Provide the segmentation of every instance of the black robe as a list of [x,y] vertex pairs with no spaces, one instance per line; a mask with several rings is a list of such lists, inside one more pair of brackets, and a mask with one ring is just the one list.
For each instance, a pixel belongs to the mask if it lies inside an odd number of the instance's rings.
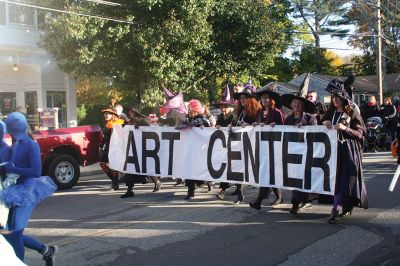
[[344,113],[340,116],[329,110],[320,121],[331,121],[332,124],[341,123],[345,125],[347,129],[343,131],[338,131],[337,169],[336,180],[335,194],[340,193],[344,202],[353,206],[361,207],[367,209],[368,207],[367,193],[363,177],[362,160],[363,144],[366,131],[361,115],[357,111],[353,110],[351,116]]

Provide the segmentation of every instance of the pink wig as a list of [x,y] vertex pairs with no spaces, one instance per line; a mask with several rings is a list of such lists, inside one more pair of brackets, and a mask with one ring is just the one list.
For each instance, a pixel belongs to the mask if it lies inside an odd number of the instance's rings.
[[193,99],[189,101],[188,107],[189,109],[194,111],[200,114],[203,114],[204,112],[204,107],[202,105],[199,100]]

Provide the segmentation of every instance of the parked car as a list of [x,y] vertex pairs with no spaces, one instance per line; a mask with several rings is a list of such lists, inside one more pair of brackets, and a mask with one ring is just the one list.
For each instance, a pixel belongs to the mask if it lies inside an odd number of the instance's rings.
[[[65,189],[72,188],[78,182],[80,175],[80,166],[86,166],[98,162],[99,156],[99,145],[102,137],[101,128],[97,125],[92,125],[69,128],[64,128],[53,130],[32,131],[32,137],[36,140],[40,147],[42,163],[42,174],[52,177],[59,189]],[[6,141],[11,145],[11,137],[7,136]]]

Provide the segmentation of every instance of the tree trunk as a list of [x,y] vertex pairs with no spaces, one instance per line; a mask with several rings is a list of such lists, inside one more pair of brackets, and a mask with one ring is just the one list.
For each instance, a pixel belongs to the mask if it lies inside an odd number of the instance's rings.
[[322,73],[321,56],[320,37],[320,29],[319,18],[316,14],[315,16],[315,30],[313,33],[315,40],[315,44],[316,62],[316,72],[320,74]]

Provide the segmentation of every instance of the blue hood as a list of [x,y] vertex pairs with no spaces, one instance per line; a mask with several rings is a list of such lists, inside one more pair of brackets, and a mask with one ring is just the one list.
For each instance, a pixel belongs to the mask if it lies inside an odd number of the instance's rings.
[[18,112],[14,112],[9,114],[8,115],[6,121],[6,125],[9,133],[13,136],[15,140],[21,140],[27,137],[29,137],[27,134],[27,125],[28,127],[27,121],[25,117],[22,113]]

